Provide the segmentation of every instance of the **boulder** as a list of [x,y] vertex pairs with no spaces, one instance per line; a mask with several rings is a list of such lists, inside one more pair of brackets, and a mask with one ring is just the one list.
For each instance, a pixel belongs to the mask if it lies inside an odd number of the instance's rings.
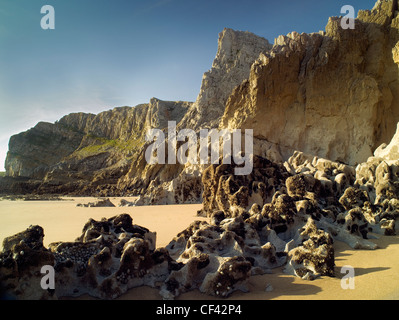
[[115,207],[115,205],[111,202],[109,198],[104,198],[106,199],[98,199],[97,201],[93,202],[89,202],[84,204],[80,203],[79,203],[75,206],[80,207]]
[[[119,296],[131,288],[143,285],[155,286],[156,282],[165,280],[171,267],[171,259],[168,252],[163,249],[155,249],[156,235],[145,228],[133,224],[132,218],[126,214],[122,214],[109,219],[104,219],[100,221],[89,220],[84,227],[82,235],[73,242],[60,242],[50,244],[48,249],[43,247],[43,229],[38,226],[30,227],[25,231],[5,239],[3,243],[3,250],[0,254],[0,280],[3,284],[9,296],[19,299],[45,299],[86,294],[103,299],[112,299]],[[41,268],[47,264],[55,269],[55,290],[43,290],[40,284],[42,277]]]

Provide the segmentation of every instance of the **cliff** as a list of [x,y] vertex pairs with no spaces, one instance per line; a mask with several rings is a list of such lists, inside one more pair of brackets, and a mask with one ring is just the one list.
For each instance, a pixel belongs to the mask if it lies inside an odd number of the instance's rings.
[[[296,151],[351,165],[365,162],[381,144],[389,142],[399,121],[399,31],[398,0],[377,1],[372,11],[360,11],[353,30],[341,28],[341,18],[330,18],[324,32],[305,34],[292,33],[277,38],[273,46],[265,39],[251,33],[225,29],[219,34],[218,49],[211,69],[204,74],[196,102],[166,102],[153,98],[149,103],[131,107],[116,108],[96,115],[79,113],[67,115],[54,124],[40,123],[34,128],[11,138],[6,164],[7,176],[17,178],[25,177],[24,192],[81,194],[94,195],[143,195],[137,204],[176,203],[188,203],[201,201],[202,188],[201,177],[207,165],[148,165],[144,157],[146,146],[143,136],[149,128],[165,129],[169,120],[177,121],[177,129],[194,129],[197,133],[202,128],[254,129],[255,154],[282,163]],[[0,186],[0,193],[8,189]],[[3,180],[0,185],[11,184]]]
[[[11,137],[9,143],[9,149],[5,164],[7,175],[13,177],[23,177],[42,178],[50,166],[58,162],[78,148],[84,136],[82,132],[75,127],[70,127],[66,122],[54,124],[42,122],[39,122],[35,127],[27,131]],[[84,122],[90,115],[85,115],[84,120]]]
[[233,89],[240,84],[244,80],[248,78],[252,64],[258,58],[260,53],[270,50],[272,46],[267,40],[254,34],[249,32],[235,31],[226,27],[219,35],[217,53],[210,70],[204,73],[200,91],[196,101],[191,107],[179,125],[180,128],[189,128],[193,129],[208,128],[217,128],[224,111],[226,102]]
[[[156,234],[134,223],[127,213],[99,221],[90,219],[75,242],[50,243],[48,250],[43,245],[44,228],[34,226],[5,239],[0,254],[1,279],[13,295],[21,299],[45,299],[85,294],[112,300],[131,288],[144,285],[158,288],[163,299],[172,299],[189,290],[197,289],[206,294],[223,298],[238,290],[247,290],[248,278],[285,266],[284,272],[306,280],[336,275],[334,241],[343,241],[353,249],[377,250],[377,244],[370,240],[377,235],[396,235],[399,215],[399,83],[399,4],[398,0],[378,1],[372,11],[360,11],[353,30],[342,30],[339,18],[330,18],[325,32],[306,34],[291,33],[277,38],[272,49],[266,40],[247,33],[224,30],[219,37],[218,52],[211,70],[204,75],[200,93],[196,102],[168,102],[152,99],[149,104],[114,109],[96,115],[79,113],[66,116],[54,124],[44,123],[11,138],[7,164],[8,177],[0,179],[0,189],[9,192],[45,192],[89,194],[141,194],[135,205],[197,202],[202,197],[203,206],[199,213],[210,217],[209,222],[196,221],[181,232],[165,247],[156,249]],[[186,165],[149,165],[146,161],[144,135],[149,128],[165,129],[169,120],[178,122],[178,128],[228,128],[253,129],[256,139],[252,174],[241,176],[234,174],[238,164]],[[57,284],[53,292],[29,290],[41,280],[35,268],[48,264],[55,266]]]
[[360,11],[353,30],[341,28],[341,18],[330,18],[325,32],[310,34],[299,34],[295,32],[277,38],[271,51],[260,55],[259,59],[252,65],[249,79],[236,88],[228,100],[220,126],[224,128],[254,128],[254,135],[262,141],[277,145],[286,159],[295,150],[354,165],[365,161],[381,143],[388,142],[394,133],[399,117],[398,51],[399,45],[399,32],[398,1],[394,1],[379,1],[372,11]]
[[30,130],[11,137],[5,166],[7,176],[15,178],[20,177],[43,181],[39,189],[36,182],[32,191],[80,194],[89,194],[112,188],[119,178],[126,173],[129,166],[144,143],[144,136],[146,131],[151,128],[165,129],[169,120],[181,120],[191,103],[187,102],[170,102],[152,98],[148,104],[144,104],[133,107],[122,107],[103,112],[96,115],[92,114],[76,113],[65,116],[55,123],[40,123]]
[[[32,185],[33,191],[41,193],[50,192],[76,194],[143,194],[147,189],[160,194],[154,197],[156,202],[196,202],[201,197],[202,189],[200,185],[201,170],[179,166],[148,166],[144,158],[145,146],[144,136],[149,128],[166,129],[168,121],[177,121],[178,129],[189,128],[197,130],[203,127],[216,128],[220,119],[224,112],[225,103],[233,88],[249,76],[251,66],[260,53],[269,50],[271,46],[268,41],[249,32],[236,31],[226,28],[219,34],[218,50],[211,69],[204,74],[200,92],[195,103],[183,102],[167,102],[153,98],[149,103],[131,107],[123,107],[99,113],[98,115],[79,113],[67,115],[54,124],[44,123],[11,138],[6,164],[7,175],[11,177],[23,177],[36,180]],[[187,190],[189,177],[193,178],[191,191]],[[173,181],[178,178],[179,182]]]
[[[248,32],[237,31],[226,28],[219,34],[217,53],[210,70],[204,73],[200,91],[196,101],[190,106],[181,121],[177,120],[177,130],[184,129],[192,129],[197,132],[203,128],[217,128],[225,109],[226,102],[232,90],[249,76],[251,66],[260,54],[271,49],[270,43],[265,39]],[[189,203],[198,202],[201,198],[202,191],[201,174],[205,166],[186,164],[188,165],[148,165],[145,160],[143,148],[138,155],[136,161],[132,163],[127,174],[119,179],[117,188],[125,192],[144,195],[136,204],[156,204]]]

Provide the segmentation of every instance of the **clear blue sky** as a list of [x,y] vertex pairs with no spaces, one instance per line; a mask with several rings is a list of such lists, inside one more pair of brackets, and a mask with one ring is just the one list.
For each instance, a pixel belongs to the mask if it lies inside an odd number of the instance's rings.
[[[203,73],[209,70],[217,50],[218,33],[227,27],[237,30],[250,31],[273,42],[275,37],[292,31],[303,32],[316,32],[324,29],[329,16],[339,16],[341,7],[346,4],[352,5],[356,10],[372,8],[376,0],[307,0],[303,1],[235,0],[82,0],[0,0],[0,171],[4,171],[3,166],[10,136],[33,127],[39,121],[54,121],[69,113],[79,111],[97,113],[118,106],[131,106],[148,102],[151,96],[166,100],[181,100],[194,101],[199,91]],[[55,30],[44,30],[40,28],[41,7],[47,4],[55,8]]]

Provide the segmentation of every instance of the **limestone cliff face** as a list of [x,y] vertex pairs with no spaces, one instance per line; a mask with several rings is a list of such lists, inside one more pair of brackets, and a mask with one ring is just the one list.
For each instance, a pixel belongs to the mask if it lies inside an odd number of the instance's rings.
[[[197,201],[201,196],[202,189],[200,185],[201,169],[187,166],[151,166],[146,163],[144,157],[145,145],[144,136],[148,129],[154,128],[165,129],[168,121],[177,121],[178,129],[189,128],[197,130],[204,127],[217,128],[225,107],[225,103],[233,88],[249,76],[251,66],[261,52],[269,51],[271,46],[267,40],[251,33],[225,29],[219,34],[218,50],[211,69],[204,74],[201,90],[195,103],[183,102],[168,102],[153,98],[148,104],[139,105],[133,108],[123,107],[103,112],[97,115],[80,113],[67,115],[54,124],[45,124],[50,129],[42,133],[39,127],[15,136],[10,140],[10,151],[7,160],[7,174],[14,177],[23,176],[43,180],[41,192],[46,192],[49,188],[52,192],[89,194],[101,192],[116,194],[137,193],[153,190],[148,193],[163,194],[155,197],[155,201],[168,202],[188,202]],[[58,128],[63,128],[66,133],[52,144],[36,142],[22,138],[40,134],[46,136]],[[20,149],[27,151],[22,154],[15,151]],[[188,186],[187,180],[192,181],[192,187]],[[151,202],[152,196],[145,202]]]
[[[233,89],[249,76],[251,66],[261,53],[272,49],[270,43],[265,39],[248,32],[236,31],[226,28],[219,35],[217,53],[210,70],[204,74],[200,91],[196,101],[190,107],[182,119],[177,119],[177,130],[189,128],[197,131],[202,128],[217,128],[224,112],[226,101]],[[204,166],[182,165],[148,165],[145,161],[143,149],[131,165],[129,171],[118,182],[118,189],[130,192],[135,190],[143,196],[137,204],[150,204],[191,203],[200,201],[202,192],[201,175]]]
[[135,107],[123,107],[103,112],[97,115],[88,123],[84,129],[84,133],[89,133],[100,137],[104,137],[111,140],[120,140],[127,141],[133,137],[142,136],[148,129],[155,128],[163,129],[167,127],[168,121],[180,121],[192,103],[186,102],[163,101],[153,97],[148,104],[142,104]]
[[134,137],[140,136],[151,128],[158,128],[162,129],[167,127],[167,122],[171,120],[180,121],[192,103],[179,101],[163,101],[153,97],[148,104],[141,104],[134,107],[120,107],[110,110],[102,112],[96,115],[89,115],[82,113],[76,113],[65,116],[56,122],[76,129],[83,133],[114,140],[118,139],[126,141]]
[[285,158],[295,150],[351,164],[359,163],[366,160],[381,143],[389,141],[395,131],[395,126],[399,119],[399,97],[398,66],[399,30],[398,1],[378,1],[373,11],[361,11],[355,24],[355,29],[342,30],[340,18],[330,18],[325,32],[313,34],[303,34],[293,33],[277,38],[271,51],[261,55],[252,66],[249,79],[234,90],[227,103],[220,127],[229,128],[254,129],[254,135],[259,139],[279,146]]
[[399,158],[399,123],[398,123],[396,132],[391,141],[388,145],[384,143],[374,152],[374,156],[378,158],[382,158],[382,159],[390,161],[393,160],[398,160]]
[[[192,103],[186,102],[170,102],[152,98],[149,104],[144,104],[133,107],[125,107],[117,108],[97,114],[74,113],[63,117],[54,124],[41,122],[31,129],[27,131],[11,137],[6,164],[7,175],[13,177],[24,177],[36,179],[42,179],[45,183],[59,187],[55,190],[70,192],[81,187],[75,183],[81,182],[85,184],[106,185],[110,182],[114,183],[125,173],[136,153],[144,144],[144,133],[151,128],[166,128],[168,120],[175,120],[180,121]],[[90,193],[93,189],[88,189],[86,193]]]
[[186,128],[198,131],[202,128],[254,129],[255,139],[255,154],[277,162],[284,162],[296,151],[352,165],[366,161],[380,144],[389,142],[395,131],[399,118],[399,29],[398,0],[377,1],[372,11],[360,11],[353,30],[342,28],[340,18],[330,18],[324,32],[309,34],[292,33],[277,38],[273,46],[265,39],[250,33],[226,29],[219,34],[218,49],[211,69],[204,74],[200,92],[195,102],[166,102],[154,98],[147,104],[117,108],[97,114],[74,113],[64,117],[54,124],[40,123],[34,128],[11,138],[6,165],[7,174],[12,177],[25,177],[37,179],[33,184],[35,191],[95,195],[117,195],[138,194],[142,196],[139,201],[143,204],[191,203],[200,200],[202,190],[201,175],[206,167],[197,165],[147,165],[144,155],[146,145],[143,137],[149,128],[166,129],[168,121],[177,121],[177,130]]
[[9,149],[5,164],[7,175],[13,177],[21,177],[42,178],[48,167],[60,161],[64,157],[70,154],[78,148],[83,138],[83,133],[79,131],[74,127],[67,126],[65,122],[56,124],[40,122],[33,128],[27,131],[11,137],[9,144]]
[[224,111],[226,102],[232,90],[244,80],[248,78],[251,66],[258,57],[260,53],[269,51],[272,47],[268,40],[249,32],[236,31],[231,29],[225,28],[219,35],[217,53],[210,70],[203,75],[202,83],[200,91],[196,101],[187,113],[179,125],[180,128],[189,128],[193,129],[208,128],[217,128],[221,117]]

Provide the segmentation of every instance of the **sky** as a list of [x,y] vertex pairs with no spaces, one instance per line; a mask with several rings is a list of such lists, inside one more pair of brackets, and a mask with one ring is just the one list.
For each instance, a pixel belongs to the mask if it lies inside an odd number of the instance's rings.
[[[359,9],[372,9],[376,0],[303,0],[299,1],[289,0],[278,1],[260,0],[47,0],[0,0],[0,171],[4,171],[4,164],[10,136],[29,129],[40,121],[53,122],[72,112],[86,112],[97,113],[120,106],[133,106],[148,102],[153,97],[165,100],[195,101],[199,92],[203,73],[210,69],[217,50],[218,34],[226,27],[236,30],[249,31],[266,38],[272,43],[281,34],[285,35],[293,31],[310,33],[324,30],[330,16],[340,16],[341,6],[352,5],[357,13]],[[55,12],[55,29],[41,29],[41,21],[45,14],[40,11],[44,5],[51,5]]]

